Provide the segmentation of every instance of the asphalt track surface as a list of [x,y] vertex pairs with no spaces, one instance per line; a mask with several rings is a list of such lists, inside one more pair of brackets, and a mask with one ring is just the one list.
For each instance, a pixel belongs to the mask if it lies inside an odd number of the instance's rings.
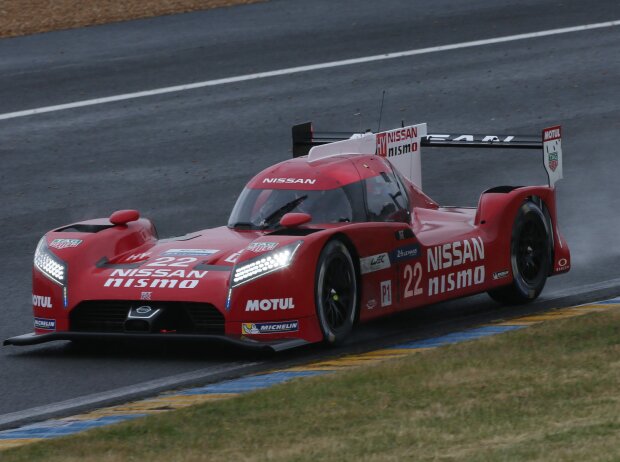
[[[135,208],[153,219],[163,237],[223,224],[243,184],[260,169],[290,156],[290,125],[311,119],[321,129],[376,129],[382,90],[386,90],[382,127],[425,121],[432,132],[534,133],[557,122],[563,124],[564,180],[558,184],[560,224],[574,256],[572,272],[550,280],[534,310],[618,291],[613,283],[594,285],[620,277],[618,240],[620,193],[617,137],[620,132],[620,27],[606,28],[274,77],[0,121],[1,265],[0,339],[31,331],[30,280],[32,254],[39,237],[49,229],[81,219],[106,216],[116,209]],[[0,114],[181,84],[372,55],[620,19],[618,1],[485,0],[373,1],[284,0],[19,38],[0,40]],[[198,370],[225,370],[229,367],[267,367],[325,354],[323,347],[307,348],[273,358],[257,358],[201,346],[132,345],[80,351],[64,343],[24,348],[0,348],[0,415]],[[530,153],[478,151],[427,151],[423,153],[424,189],[442,204],[475,205],[480,191],[495,185],[545,183],[546,179],[538,158]],[[361,328],[345,349],[353,350],[407,336],[422,336],[519,312],[500,309],[484,295],[439,305]]]

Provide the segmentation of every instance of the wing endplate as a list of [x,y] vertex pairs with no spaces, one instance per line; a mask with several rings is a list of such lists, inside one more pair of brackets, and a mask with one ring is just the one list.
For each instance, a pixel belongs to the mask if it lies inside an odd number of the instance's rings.
[[415,184],[418,188],[422,189],[421,154],[422,139],[427,136],[427,126],[425,122],[420,124],[413,125],[382,132],[376,134],[376,154],[387,158],[394,167],[404,176]]
[[543,162],[549,181],[549,186],[554,187],[556,182],[563,178],[562,148],[561,145],[561,126],[553,126],[542,130],[543,154]]

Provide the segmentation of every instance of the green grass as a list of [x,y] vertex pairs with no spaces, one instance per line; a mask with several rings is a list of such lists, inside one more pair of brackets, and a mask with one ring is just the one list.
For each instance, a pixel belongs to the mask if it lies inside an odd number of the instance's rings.
[[1,462],[28,461],[136,461],[261,460],[290,461],[345,460],[436,460],[507,461],[620,460],[620,313],[609,312],[542,324],[523,330],[463,344],[450,346],[365,368],[326,376],[299,380],[229,400],[216,402],[11,450],[0,453]]

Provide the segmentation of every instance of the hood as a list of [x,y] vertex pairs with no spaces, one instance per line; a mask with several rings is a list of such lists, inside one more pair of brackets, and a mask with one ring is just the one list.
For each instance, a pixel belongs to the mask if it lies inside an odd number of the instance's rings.
[[246,230],[235,231],[224,226],[183,236],[151,242],[110,259],[102,258],[89,270],[79,273],[80,283],[70,285],[76,288],[70,292],[79,300],[97,299],[110,300],[137,300],[206,301],[222,307],[228,291],[230,272],[236,262],[243,261],[285,245],[295,240],[299,240],[299,236],[277,235],[268,235],[263,232]]
[[235,231],[225,227],[221,227],[210,230],[201,231],[183,236],[159,240],[155,242],[121,254],[106,262],[106,266],[135,265],[149,264],[155,268],[160,267],[180,268],[186,265],[193,268],[198,265],[232,266],[247,246],[256,240],[260,241],[264,233],[253,231]]

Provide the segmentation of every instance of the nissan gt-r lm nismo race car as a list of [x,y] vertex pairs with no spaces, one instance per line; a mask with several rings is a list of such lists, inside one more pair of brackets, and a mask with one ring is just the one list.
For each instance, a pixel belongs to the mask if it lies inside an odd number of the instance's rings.
[[[293,127],[294,158],[269,167],[251,179],[237,200],[227,226],[200,231],[177,238],[158,239],[154,226],[132,209],[119,211],[106,218],[72,224],[50,231],[40,240],[34,256],[33,289],[34,332],[6,340],[4,344],[25,345],[57,340],[136,338],[208,339],[259,348],[283,349],[311,342],[341,343],[356,323],[449,299],[484,292],[503,303],[524,303],[537,298],[549,276],[570,270],[570,252],[557,226],[555,184],[562,176],[561,127],[543,129],[542,137],[462,135],[427,135],[426,123],[373,134],[313,133],[310,123]],[[549,186],[497,187],[482,192],[477,208],[441,207],[422,191],[421,147],[515,148],[539,150],[549,179]]]

